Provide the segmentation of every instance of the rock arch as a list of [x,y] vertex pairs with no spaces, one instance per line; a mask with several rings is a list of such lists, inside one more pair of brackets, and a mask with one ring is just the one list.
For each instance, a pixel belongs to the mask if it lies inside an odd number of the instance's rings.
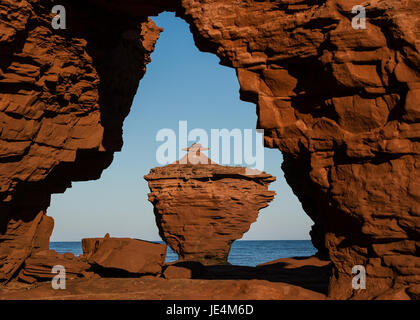
[[[118,1],[92,0],[87,4],[80,1],[61,1],[67,10],[67,30],[52,30],[51,25],[53,1],[24,0],[20,1],[6,0],[0,6],[0,194],[0,281],[6,281],[14,276],[31,252],[45,248],[53,222],[45,215],[52,193],[63,192],[74,181],[97,179],[112,160],[113,153],[121,149],[121,128],[161,30],[148,18],[163,11],[174,11],[189,23],[198,48],[218,55],[222,64],[236,69],[241,88],[241,99],[256,103],[259,128],[265,129],[265,146],[282,150],[284,157],[283,169],[288,182],[315,223],[311,233],[313,243],[320,251],[329,254],[334,266],[329,291],[330,298],[372,298],[400,293],[413,299],[420,296],[419,264],[420,184],[418,180],[420,168],[420,107],[420,54],[420,8],[415,1],[384,0],[365,3],[368,15],[367,30],[354,30],[351,26],[351,7],[360,4],[358,0],[288,0],[262,1],[240,0]],[[351,288],[352,268],[356,264],[366,266],[368,277],[367,290],[357,292]]]

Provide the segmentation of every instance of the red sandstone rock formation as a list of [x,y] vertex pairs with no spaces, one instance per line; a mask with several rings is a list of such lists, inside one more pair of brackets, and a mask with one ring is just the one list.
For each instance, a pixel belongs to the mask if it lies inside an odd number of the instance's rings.
[[165,261],[166,253],[166,245],[128,238],[114,238],[107,237],[103,238],[88,238],[82,240],[82,245],[84,256],[92,267],[96,271],[100,274],[115,276],[118,272],[122,272],[137,275],[160,275]]
[[27,260],[26,258],[23,268],[19,274],[18,279],[28,283],[45,280],[51,280],[56,274],[52,274],[53,267],[57,265],[64,266],[66,274],[66,279],[73,279],[85,276],[90,265],[84,261],[75,257],[72,253],[59,254],[53,250],[44,250],[31,255]]
[[206,267],[202,264],[198,262],[194,261],[183,261],[179,262],[172,262],[167,264],[163,269],[162,277],[169,280],[174,279],[199,279],[205,277],[207,273]]
[[5,234],[0,234],[0,281],[8,281],[15,276],[27,258],[38,253],[49,249],[49,239],[53,230],[54,220],[50,217],[46,216],[43,211],[35,215],[18,215],[9,220],[6,226]]
[[170,265],[165,268],[165,269],[163,273],[163,277],[166,279],[191,279],[193,278],[191,269],[183,267],[171,265]]
[[85,281],[71,280],[66,282],[67,290],[53,290],[50,283],[39,283],[36,287],[19,290],[12,290],[0,287],[0,300],[19,300],[34,299],[41,300],[45,299],[54,300],[268,300],[325,300],[325,295],[295,285],[261,280],[197,280],[179,279],[169,280],[143,277],[136,279],[97,279]]
[[[267,206],[273,199],[276,192],[267,190],[270,183],[275,181],[275,177],[265,173],[259,172],[253,175],[247,174],[245,168],[221,166],[216,164],[173,164],[152,169],[145,177],[150,187],[149,200],[153,205],[160,236],[179,256],[180,260],[198,261],[204,264],[225,264],[233,241],[241,238],[249,229],[251,224],[257,220],[259,210]],[[209,159],[202,154],[201,158]]]
[[[53,30],[51,25],[53,1],[23,1],[5,0],[0,5],[0,109],[0,281],[9,280],[36,247],[35,237],[44,235],[45,212],[49,204],[51,193],[62,192],[74,181],[98,179],[103,169],[111,163],[114,151],[120,150],[122,143],[122,122],[128,112],[140,79],[143,75],[155,42],[161,30],[149,19],[129,18],[101,10],[87,3],[62,2],[67,9],[67,25],[70,30]],[[97,19],[91,19],[98,13]]]
[[[14,282],[5,287],[0,287],[0,299],[87,299],[91,300],[102,299],[145,299],[170,300],[201,299],[232,300],[241,299],[245,300],[266,299],[284,300],[307,299],[325,299],[328,281],[328,267],[329,261],[322,261],[315,257],[309,257],[305,259],[295,258],[280,259],[256,267],[224,266],[211,266],[204,267],[198,263],[183,262],[172,264],[165,269],[164,274],[166,279],[154,277],[143,277],[135,279],[112,278],[100,279],[68,280],[66,291],[52,289],[50,283],[39,283],[32,285]],[[186,279],[191,276],[194,280]]]
[[[331,256],[334,271],[331,279],[329,297],[334,298],[373,298],[390,291],[403,292],[413,298],[420,297],[419,266],[420,187],[418,182],[420,143],[419,115],[420,65],[420,6],[417,0],[371,0],[364,3],[367,10],[367,29],[355,31],[351,26],[352,6],[362,4],[357,0],[290,0],[260,1],[242,0],[94,1],[99,7],[84,2],[82,8],[74,1],[62,1],[68,9],[68,30],[51,30],[52,1],[24,0],[2,0],[0,8],[0,280],[12,277],[32,251],[51,193],[64,191],[73,181],[99,178],[101,172],[112,161],[112,154],[121,147],[121,128],[159,32],[146,17],[164,10],[173,10],[190,24],[197,46],[202,50],[217,54],[223,64],[236,69],[241,88],[241,99],[257,103],[258,127],[265,129],[265,146],[282,150],[284,157],[283,169],[288,182],[315,224],[311,233],[313,244]],[[354,291],[351,286],[353,264],[366,265],[368,276],[367,291]]]

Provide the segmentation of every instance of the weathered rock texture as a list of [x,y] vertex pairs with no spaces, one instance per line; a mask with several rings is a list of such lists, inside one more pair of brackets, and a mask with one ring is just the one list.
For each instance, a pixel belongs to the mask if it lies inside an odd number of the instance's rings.
[[180,262],[169,265],[163,273],[164,279],[160,277],[118,278],[71,279],[66,282],[66,290],[54,290],[49,283],[28,284],[20,282],[12,282],[5,286],[0,286],[0,300],[9,299],[71,299],[88,300],[121,299],[130,300],[134,299],[177,300],[213,300],[232,300],[239,299],[250,300],[261,299],[288,300],[325,299],[328,286],[329,261],[324,261],[315,257],[301,258],[291,258],[275,260],[256,267],[233,266],[229,265],[217,266],[204,266],[198,263]]
[[82,245],[84,257],[96,272],[105,276],[128,275],[160,275],[165,261],[166,253],[166,245],[128,238],[111,238],[88,238],[82,240]]
[[53,1],[26,0],[22,1],[4,0],[0,4],[0,200],[0,281],[10,279],[36,247],[35,236],[44,234],[45,212],[49,205],[51,193],[62,192],[74,181],[96,179],[112,160],[114,151],[120,150],[122,143],[122,122],[128,112],[140,79],[144,74],[146,65],[150,60],[149,56],[161,31],[147,18],[129,18],[113,13],[108,13],[83,1],[64,1],[59,3],[67,8],[67,30],[54,30],[51,26]]
[[270,183],[275,181],[275,177],[265,173],[260,173],[253,175],[246,174],[246,169],[239,167],[228,167],[215,164],[199,164],[195,165],[187,164],[172,164],[152,169],[145,177],[150,187],[149,200],[153,205],[160,236],[179,256],[180,260],[198,261],[204,264],[226,264],[230,248],[234,240],[242,238],[243,234],[249,230],[251,224],[257,220],[259,210],[267,206],[273,199],[276,192],[267,190]]
[[[121,127],[159,31],[147,20],[147,16],[166,10],[174,10],[190,24],[198,47],[202,50],[218,54],[222,64],[236,68],[241,88],[241,98],[257,104],[258,126],[265,129],[265,146],[280,149],[284,156],[283,168],[288,182],[315,223],[311,233],[313,243],[332,258],[333,268],[329,294],[331,298],[373,298],[388,291],[405,292],[412,298],[420,297],[419,228],[420,224],[419,163],[420,141],[419,106],[420,78],[419,71],[420,5],[417,0],[366,0],[367,27],[364,31],[351,28],[352,6],[361,4],[359,0],[222,0],[114,1],[94,0],[105,10],[95,9],[84,2],[81,11],[79,1],[61,1],[68,9],[68,30],[52,30],[50,26],[52,2],[33,0],[3,0],[0,5],[0,200],[0,279],[6,279],[12,276],[33,246],[33,235],[37,234],[52,192],[64,191],[71,181],[98,178],[121,145]],[[367,290],[353,291],[351,285],[351,267],[356,264],[366,265],[368,274]]]
[[179,262],[175,262],[171,263],[164,267],[162,274],[162,277],[169,280],[174,279],[196,279],[202,277],[206,275],[207,271],[205,266],[198,262],[192,261],[183,261]]
[[75,257],[72,253],[59,254],[52,250],[44,250],[33,254],[29,258],[25,260],[24,266],[19,274],[18,279],[28,283],[45,280],[51,280],[58,273],[52,273],[54,266],[60,265],[65,268],[66,279],[73,279],[81,277],[84,277],[90,267],[90,265],[81,259]]

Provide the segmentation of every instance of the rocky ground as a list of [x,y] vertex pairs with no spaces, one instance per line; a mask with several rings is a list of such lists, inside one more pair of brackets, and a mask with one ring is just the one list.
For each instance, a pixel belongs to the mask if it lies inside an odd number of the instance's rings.
[[[198,49],[218,55],[221,64],[235,69],[240,86],[240,99],[256,104],[257,128],[264,129],[264,146],[282,151],[285,178],[314,224],[311,231],[311,241],[317,249],[331,258],[333,272],[329,284],[329,297],[336,299],[372,299],[382,296],[420,299],[420,136],[420,0],[228,0],[60,1],[67,11],[67,30],[52,29],[54,0],[0,0],[0,283],[9,282],[17,274],[28,281],[45,273],[38,263],[42,258],[38,252],[46,249],[53,222],[46,215],[52,194],[64,192],[73,182],[99,179],[103,170],[112,163],[114,152],[121,151],[123,121],[127,115],[161,31],[148,17],[170,10],[188,23]],[[350,285],[354,265],[363,265],[373,284],[365,290],[354,291]],[[366,15],[365,28],[354,28],[354,7],[362,5]],[[164,94],[164,88],[157,88],[157,94]],[[70,257],[61,261],[72,263]]]
[[70,299],[85,300],[122,299],[126,300],[141,299],[187,300],[191,299],[206,300],[218,299],[235,300],[283,299],[292,300],[298,299],[311,300],[322,300],[326,298],[330,265],[329,261],[324,261],[315,257],[295,258],[281,259],[255,267],[223,266],[206,267],[200,272],[200,276],[195,276],[191,279],[174,279],[178,276],[182,277],[181,273],[172,272],[171,279],[166,279],[162,276],[147,276],[139,278],[84,278],[67,280],[65,290],[54,290],[49,281],[30,284],[14,281],[0,288],[0,299],[5,300],[25,299],[46,300],[66,300]]

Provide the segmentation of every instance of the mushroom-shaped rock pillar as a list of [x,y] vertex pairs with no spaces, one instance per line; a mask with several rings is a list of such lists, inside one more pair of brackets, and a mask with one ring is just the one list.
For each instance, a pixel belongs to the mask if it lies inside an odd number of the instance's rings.
[[147,181],[150,189],[149,200],[154,205],[154,213],[161,238],[178,254],[180,261],[197,261],[206,265],[227,264],[228,255],[233,241],[241,238],[249,229],[251,224],[256,221],[260,209],[267,207],[269,202],[274,199],[275,191],[268,191],[268,185],[277,179],[271,175],[257,170],[250,170],[243,167],[221,166],[207,158],[201,151],[209,149],[203,149],[200,144],[194,144],[182,159],[168,165],[151,169],[150,173],[144,177]]

